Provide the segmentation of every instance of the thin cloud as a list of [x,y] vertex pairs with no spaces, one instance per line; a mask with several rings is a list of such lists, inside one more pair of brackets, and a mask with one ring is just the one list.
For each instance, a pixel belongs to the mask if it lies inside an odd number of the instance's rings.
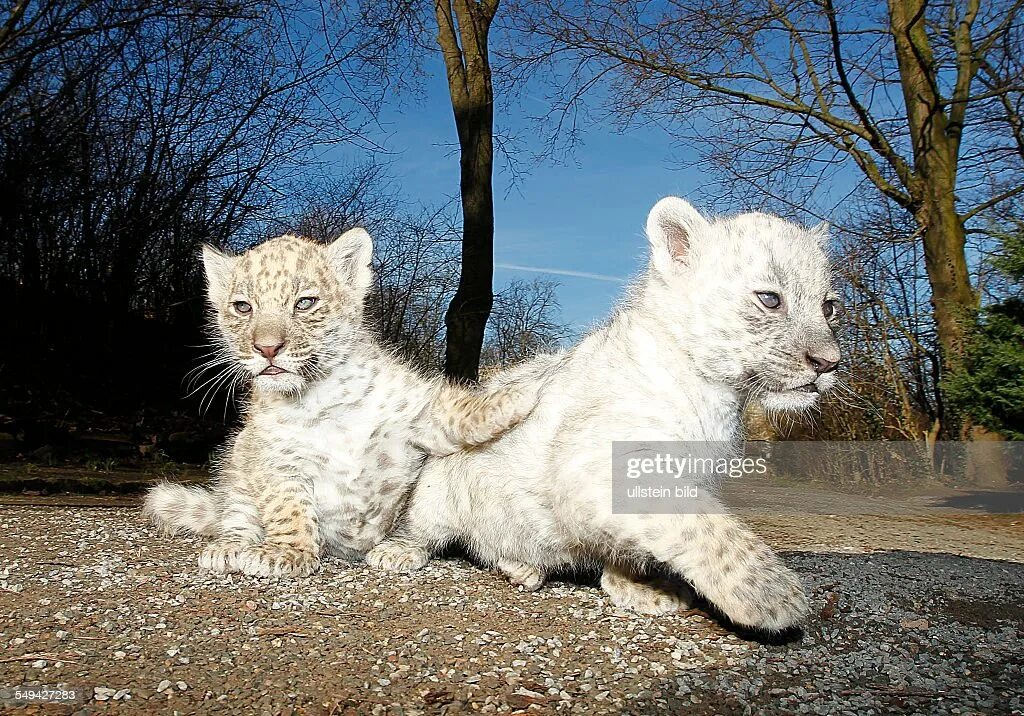
[[619,277],[601,274],[564,269],[551,268],[545,267],[537,267],[506,263],[499,263],[495,262],[494,267],[511,270],[532,272],[597,280],[618,283],[626,283],[625,279]]

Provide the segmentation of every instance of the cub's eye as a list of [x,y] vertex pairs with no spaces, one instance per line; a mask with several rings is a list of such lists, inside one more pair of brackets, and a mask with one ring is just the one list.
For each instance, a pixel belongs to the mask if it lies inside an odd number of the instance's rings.
[[251,304],[245,301],[235,301],[232,305],[236,312],[240,314],[249,314],[252,310]]
[[840,310],[839,302],[835,300],[826,300],[822,305],[822,309],[824,317],[831,318],[838,314]]
[[778,293],[772,292],[756,292],[756,296],[763,306],[769,309],[778,309],[781,305],[782,302],[781,297]]
[[303,297],[298,300],[295,305],[296,310],[302,311],[306,311],[312,308],[317,302],[317,298],[313,297]]

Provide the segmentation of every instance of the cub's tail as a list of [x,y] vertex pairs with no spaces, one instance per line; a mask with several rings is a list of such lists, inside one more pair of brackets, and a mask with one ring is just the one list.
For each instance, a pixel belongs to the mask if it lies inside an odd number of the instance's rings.
[[216,496],[211,490],[196,486],[187,486],[163,482],[152,487],[147,494],[144,502],[143,513],[150,520],[163,532],[171,535],[183,532],[190,532],[203,536],[213,537],[217,536],[218,506]]
[[475,389],[442,381],[438,382],[428,414],[426,425],[421,429],[420,444],[429,454],[440,456],[451,454],[467,447],[480,445],[495,439],[516,426],[533,412],[549,379],[564,359],[561,354],[550,354],[535,357],[527,363],[505,371],[483,386]]

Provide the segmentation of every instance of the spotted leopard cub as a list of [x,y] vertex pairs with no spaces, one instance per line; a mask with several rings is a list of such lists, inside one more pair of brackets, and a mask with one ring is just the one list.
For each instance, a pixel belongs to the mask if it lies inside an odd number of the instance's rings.
[[227,446],[216,469],[213,489],[164,484],[153,487],[146,498],[144,512],[166,533],[186,531],[214,538],[199,557],[201,568],[263,576],[299,576],[318,571],[322,552],[357,560],[383,539],[393,524],[426,455],[444,455],[488,441],[520,422],[537,398],[527,389],[475,390],[420,376],[379,345],[363,323],[363,303],[372,279],[370,237],[363,229],[352,229],[327,246],[292,235],[278,237],[235,257],[206,247],[203,256],[216,337],[227,369],[252,384],[242,429]]

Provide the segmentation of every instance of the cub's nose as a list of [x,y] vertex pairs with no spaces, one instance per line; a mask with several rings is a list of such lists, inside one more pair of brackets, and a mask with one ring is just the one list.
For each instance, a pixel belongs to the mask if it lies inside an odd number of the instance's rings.
[[285,347],[285,342],[274,344],[254,344],[253,347],[254,351],[260,354],[268,360],[272,360]]
[[831,360],[827,358],[816,355],[810,352],[806,353],[806,361],[815,372],[820,375],[834,371],[839,364],[839,360]]

